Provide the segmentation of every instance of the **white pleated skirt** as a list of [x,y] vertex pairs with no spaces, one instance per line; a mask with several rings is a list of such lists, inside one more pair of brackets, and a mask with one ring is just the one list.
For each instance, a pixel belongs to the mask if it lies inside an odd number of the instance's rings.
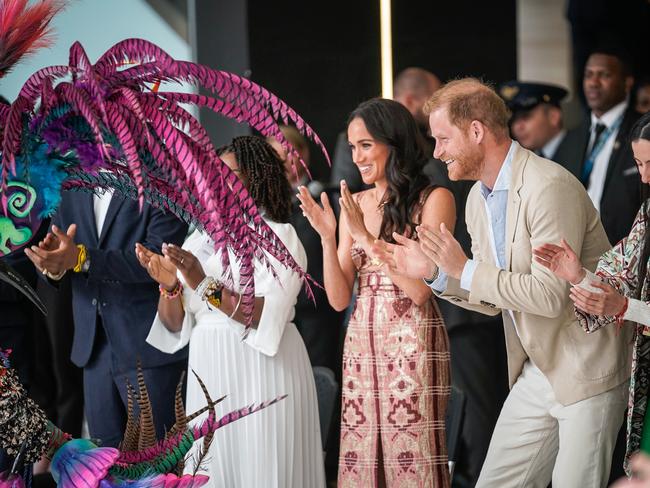
[[[228,395],[217,407],[218,416],[247,405],[271,399],[284,394],[289,396],[278,403],[222,428],[216,432],[208,454],[199,471],[209,475],[210,480],[206,487],[223,488],[321,488],[325,486],[323,454],[321,442],[316,392],[312,369],[303,341],[294,324],[288,324],[283,335],[278,353],[270,358],[242,342],[241,332],[224,322],[201,320],[193,329],[190,344],[186,410],[190,414],[206,405],[205,397],[191,371],[195,371],[206,385],[213,399]],[[198,441],[186,463],[186,472],[193,472],[199,443]]]

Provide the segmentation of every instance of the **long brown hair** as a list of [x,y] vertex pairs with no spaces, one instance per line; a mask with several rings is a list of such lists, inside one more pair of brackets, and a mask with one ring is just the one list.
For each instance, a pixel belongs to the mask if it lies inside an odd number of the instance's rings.
[[383,214],[379,237],[387,242],[394,243],[393,232],[412,235],[414,231],[413,217],[419,214],[424,192],[432,189],[428,178],[423,176],[422,171],[427,159],[424,150],[424,140],[411,113],[401,104],[392,100],[377,98],[361,103],[349,116],[348,125],[354,118],[360,118],[373,138],[389,147],[390,151],[386,165],[386,177],[388,185],[383,201]]

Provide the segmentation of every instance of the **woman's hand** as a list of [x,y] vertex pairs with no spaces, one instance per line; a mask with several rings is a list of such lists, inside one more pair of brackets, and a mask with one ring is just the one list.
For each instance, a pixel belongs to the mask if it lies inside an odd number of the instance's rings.
[[177,284],[177,270],[173,263],[167,258],[148,249],[139,243],[136,243],[135,253],[140,263],[148,272],[151,277],[162,286],[169,291],[173,290]]
[[590,285],[603,291],[601,292],[591,292],[576,286],[571,288],[570,297],[577,308],[589,314],[601,316],[615,316],[622,310],[626,302],[626,298],[610,285],[606,283],[599,283],[595,282]]
[[300,207],[304,216],[308,219],[309,223],[320,236],[322,240],[335,239],[336,235],[336,218],[330,204],[326,193],[322,192],[320,198],[322,204],[322,208],[315,201],[305,186],[300,186],[297,197],[301,203]]
[[367,231],[363,217],[363,213],[360,207],[353,197],[346,183],[343,179],[340,185],[341,194],[340,203],[342,216],[346,219],[348,230],[353,239],[360,244],[365,247],[364,244],[372,244],[375,238]]
[[199,285],[206,275],[199,261],[191,252],[187,251],[176,245],[172,244],[163,244],[162,249],[163,254],[182,274],[186,284],[191,288],[194,289]]
[[382,240],[375,240],[372,247],[372,251],[379,260],[387,265],[391,273],[408,277],[414,279],[428,279],[432,277],[436,271],[437,267],[435,263],[426,256],[421,250],[420,243],[394,232],[393,236],[397,244],[388,243]]
[[569,245],[565,239],[562,239],[560,246],[548,243],[532,250],[536,262],[549,269],[557,276],[573,284],[577,284],[584,278],[585,274],[582,264],[576,254]]

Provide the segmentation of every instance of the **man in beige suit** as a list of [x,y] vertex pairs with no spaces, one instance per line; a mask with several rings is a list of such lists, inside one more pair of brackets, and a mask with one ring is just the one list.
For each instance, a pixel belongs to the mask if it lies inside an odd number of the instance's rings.
[[629,371],[629,338],[623,330],[617,335],[613,329],[587,334],[579,327],[568,294],[568,285],[532,259],[532,248],[565,237],[587,267],[594,269],[601,254],[610,247],[596,211],[581,183],[565,169],[519,146],[508,137],[508,110],[493,89],[472,78],[451,82],[435,93],[425,107],[437,145],[433,156],[446,162],[450,178],[479,180],[469,193],[466,210],[467,227],[472,239],[472,256],[469,260],[447,229],[418,228],[419,243],[397,235],[398,246],[377,242],[374,247],[378,257],[401,273],[425,278],[436,294],[465,308],[492,315],[503,314],[511,391],[501,411],[477,487],[546,487],[551,479],[554,487],[606,487],[616,436],[623,420]]

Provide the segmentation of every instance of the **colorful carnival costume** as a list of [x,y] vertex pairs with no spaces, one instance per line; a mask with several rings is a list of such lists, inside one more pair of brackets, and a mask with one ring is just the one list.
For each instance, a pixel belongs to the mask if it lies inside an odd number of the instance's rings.
[[[137,400],[140,413],[136,416],[133,409],[136,393],[129,386],[129,416],[123,442],[120,449],[98,446],[88,439],[72,439],[47,420],[44,413],[27,395],[13,370],[8,367],[8,352],[0,350],[0,446],[23,462],[30,463],[35,462],[45,455],[52,460],[51,468],[54,479],[60,488],[109,488],[118,487],[141,488],[190,488],[202,486],[208,481],[208,476],[196,475],[205,457],[200,453],[192,461],[196,468],[192,474],[181,475],[186,460],[186,456],[195,441],[202,439],[205,453],[215,431],[232,422],[270,406],[282,398],[235,410],[217,419],[214,406],[222,400],[213,401],[199,379],[208,405],[187,418],[182,407],[180,382],[176,397],[176,423],[163,440],[157,441],[148,396],[142,375],[139,375]],[[26,486],[16,473],[0,473],[0,488],[21,488]],[[193,427],[188,427],[188,422],[205,411],[209,411],[208,417]]]
[[[128,39],[115,44],[93,65],[78,41],[70,49],[69,65],[47,67],[39,70],[28,79],[11,105],[0,104],[0,121],[2,161],[0,176],[0,257],[27,245],[41,221],[56,210],[62,190],[92,191],[109,188],[124,195],[172,212],[180,218],[204,230],[213,240],[216,250],[231,249],[240,266],[240,284],[246,291],[241,303],[242,312],[249,315],[254,303],[254,260],[268,264],[268,256],[275,256],[280,264],[306,276],[260,215],[252,199],[239,179],[217,155],[206,131],[185,106],[204,107],[239,122],[245,122],[265,137],[274,137],[292,154],[299,157],[280,131],[278,123],[293,123],[299,132],[316,143],[327,154],[318,137],[299,115],[275,95],[249,80],[230,73],[175,59],[154,44],[141,39]],[[30,36],[32,43],[16,45],[15,23],[25,30],[22,19],[27,0],[3,0],[0,26],[0,74],[5,73],[27,48],[46,31],[47,22],[60,6],[58,1],[41,2],[36,6],[49,5],[50,11],[40,12],[40,31]],[[161,82],[179,82],[200,86],[211,92],[211,96],[160,90]],[[222,253],[224,270],[230,270],[229,253]]]
[[[265,88],[234,74],[174,59],[157,46],[142,39],[128,39],[118,43],[92,64],[79,42],[70,47],[69,65],[45,67],[30,76],[11,105],[0,103],[0,258],[29,244],[42,220],[55,213],[63,190],[95,191],[106,188],[170,212],[208,234],[220,260],[223,282],[242,291],[240,310],[251,321],[255,295],[255,265],[260,263],[273,278],[279,268],[293,271],[301,282],[307,276],[268,223],[263,220],[253,200],[235,173],[219,158],[205,130],[185,106],[203,107],[248,125],[266,137],[275,137],[289,153],[298,156],[279,130],[278,123],[293,123],[297,130],[325,150],[317,136],[298,114]],[[196,414],[207,412],[208,417],[188,428],[184,414],[163,441],[151,437],[152,419],[143,414],[139,423],[129,422],[121,450],[99,447],[87,440],[72,440],[47,420],[39,409],[28,397],[6,364],[0,368],[0,445],[27,464],[53,453],[52,466],[59,487],[190,487],[204,485],[207,476],[180,475],[186,456],[195,440],[205,439],[194,465],[201,467],[215,429],[276,403],[278,399],[239,409],[217,419],[212,400]],[[0,78],[26,53],[47,44],[48,23],[64,3],[56,0],[45,0],[29,6],[27,0],[0,0]],[[14,285],[41,307],[39,300],[11,269],[0,265],[0,278]],[[210,92],[210,96],[160,90],[167,81],[198,85]],[[1,488],[25,486],[19,476],[14,472],[0,474]],[[140,390],[141,411],[146,404],[146,394]],[[237,261],[236,281],[230,264]]]
[[448,340],[443,321],[433,299],[419,307],[370,259],[362,248],[354,243],[351,249],[352,257],[358,276],[359,289],[353,314],[349,323],[344,346],[342,392],[343,398],[339,471],[340,486],[376,487],[382,466],[388,487],[449,486],[444,419],[450,388]]

